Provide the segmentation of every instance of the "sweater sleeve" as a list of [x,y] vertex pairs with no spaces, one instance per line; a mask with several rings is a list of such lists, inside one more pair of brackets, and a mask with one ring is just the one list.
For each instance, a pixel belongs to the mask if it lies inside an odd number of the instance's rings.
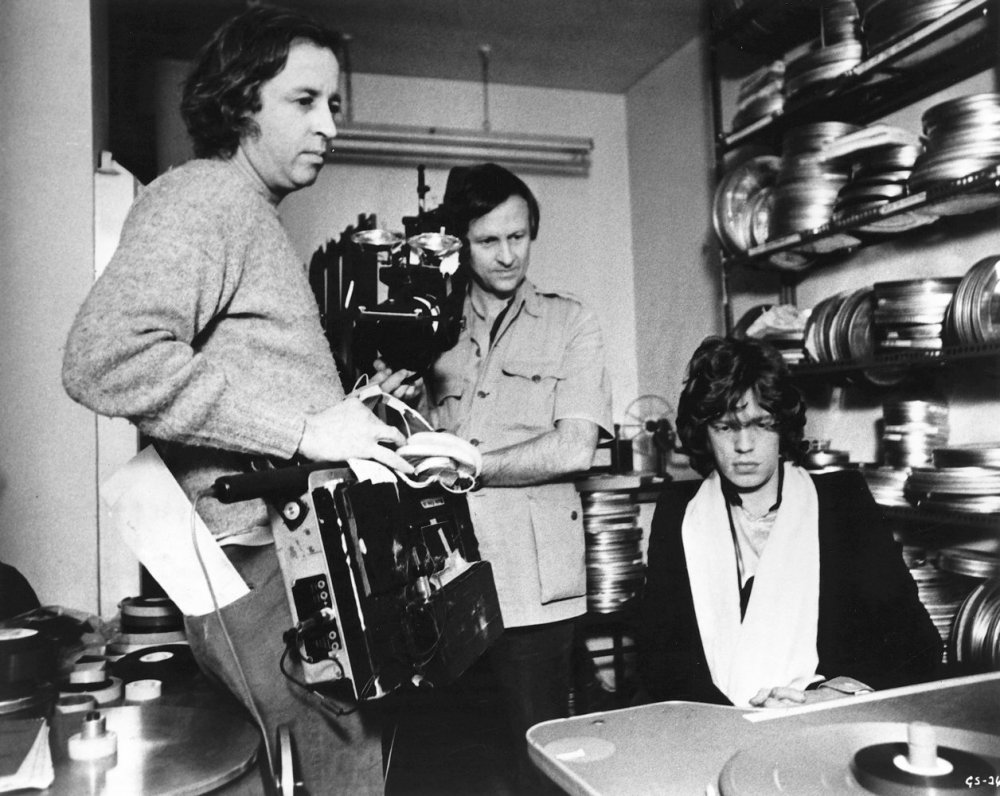
[[213,208],[201,197],[186,198],[175,191],[166,202],[156,191],[139,197],[130,213],[118,249],[81,308],[69,333],[63,363],[63,384],[71,397],[100,414],[129,418],[146,435],[170,441],[287,458],[295,454],[304,426],[302,413],[289,414],[246,389],[239,389],[228,380],[225,368],[198,350],[199,340],[209,333],[243,277],[239,237],[226,230],[225,208]]

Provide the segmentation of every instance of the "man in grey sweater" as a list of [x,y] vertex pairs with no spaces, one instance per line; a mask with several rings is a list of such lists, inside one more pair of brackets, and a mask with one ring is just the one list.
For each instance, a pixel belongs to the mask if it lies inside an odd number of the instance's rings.
[[[277,206],[283,197],[315,182],[336,129],[333,118],[339,107],[336,36],[307,19],[275,8],[255,7],[227,22],[203,49],[183,90],[182,112],[198,158],[161,176],[140,192],[127,219],[117,251],[83,305],[68,337],[63,370],[64,387],[74,399],[103,415],[126,417],[155,442],[161,457],[193,500],[222,475],[250,471],[254,459],[332,461],[366,457],[409,473],[411,467],[388,446],[405,442],[399,431],[383,423],[357,399],[345,396],[304,267],[280,222]],[[291,623],[274,547],[239,544],[266,531],[267,511],[260,500],[225,505],[207,499],[196,502],[200,514],[217,538],[228,540],[227,553],[253,591],[224,610],[225,628],[235,643],[238,663],[233,659],[216,616],[188,617],[188,636],[199,661],[261,717],[271,740],[279,723],[291,724],[306,785],[311,792],[382,792],[381,763],[377,732],[356,713],[330,720],[278,672],[283,633]],[[410,373],[382,370],[374,379],[383,389],[407,400],[415,397],[404,381]]]

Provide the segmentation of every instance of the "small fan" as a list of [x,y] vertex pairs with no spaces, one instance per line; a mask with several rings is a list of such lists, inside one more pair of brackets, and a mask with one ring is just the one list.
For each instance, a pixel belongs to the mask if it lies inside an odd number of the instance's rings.
[[647,394],[637,397],[626,409],[619,431],[621,440],[631,442],[634,469],[661,472],[666,454],[674,449],[675,435],[671,419],[674,415],[674,409],[668,400],[658,395]]

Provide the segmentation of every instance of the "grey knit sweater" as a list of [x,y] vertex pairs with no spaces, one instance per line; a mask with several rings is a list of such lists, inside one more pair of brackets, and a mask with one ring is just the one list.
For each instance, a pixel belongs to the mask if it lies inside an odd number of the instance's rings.
[[[303,432],[305,413],[326,408],[344,396],[304,267],[280,222],[275,203],[261,183],[229,161],[194,160],[161,176],[141,192],[128,215],[117,252],[85,301],[70,331],[63,364],[63,383],[71,397],[102,415],[126,417],[156,442],[159,452],[190,497],[213,483],[217,476],[246,470],[253,455],[287,459],[294,455]],[[256,501],[224,507],[210,499],[199,502],[199,512],[216,534],[230,534],[266,521],[263,504]]]

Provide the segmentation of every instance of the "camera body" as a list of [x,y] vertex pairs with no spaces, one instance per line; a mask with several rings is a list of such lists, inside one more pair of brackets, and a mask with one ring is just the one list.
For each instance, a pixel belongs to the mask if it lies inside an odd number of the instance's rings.
[[356,362],[370,362],[379,356],[392,370],[405,369],[421,373],[429,367],[440,353],[450,348],[457,342],[461,320],[461,308],[453,309],[454,299],[450,301],[451,291],[450,278],[437,267],[404,262],[409,252],[402,252],[397,261],[379,269],[379,280],[388,287],[388,298],[374,307],[359,306],[355,315],[354,338],[354,357]]
[[378,698],[417,678],[438,686],[453,681],[473,663],[503,631],[503,625],[490,563],[481,560],[465,497],[431,485],[417,490],[402,483],[359,482],[348,467],[311,471],[305,494],[270,501],[271,524],[293,621],[299,629],[293,642],[308,684],[338,684],[359,701]]
[[457,257],[462,245],[457,224],[447,202],[448,192],[464,169],[455,166],[449,174],[445,203],[428,210],[423,206],[427,190],[423,167],[418,167],[418,214],[401,218],[404,232],[393,232],[380,227],[374,214],[359,214],[356,224],[346,227],[338,241],[330,241],[314,253],[309,265],[309,279],[320,310],[322,326],[340,368],[344,388],[349,392],[362,374],[372,374],[375,358],[381,358],[392,370],[407,369],[422,375],[442,352],[454,346],[460,333],[466,277]]

